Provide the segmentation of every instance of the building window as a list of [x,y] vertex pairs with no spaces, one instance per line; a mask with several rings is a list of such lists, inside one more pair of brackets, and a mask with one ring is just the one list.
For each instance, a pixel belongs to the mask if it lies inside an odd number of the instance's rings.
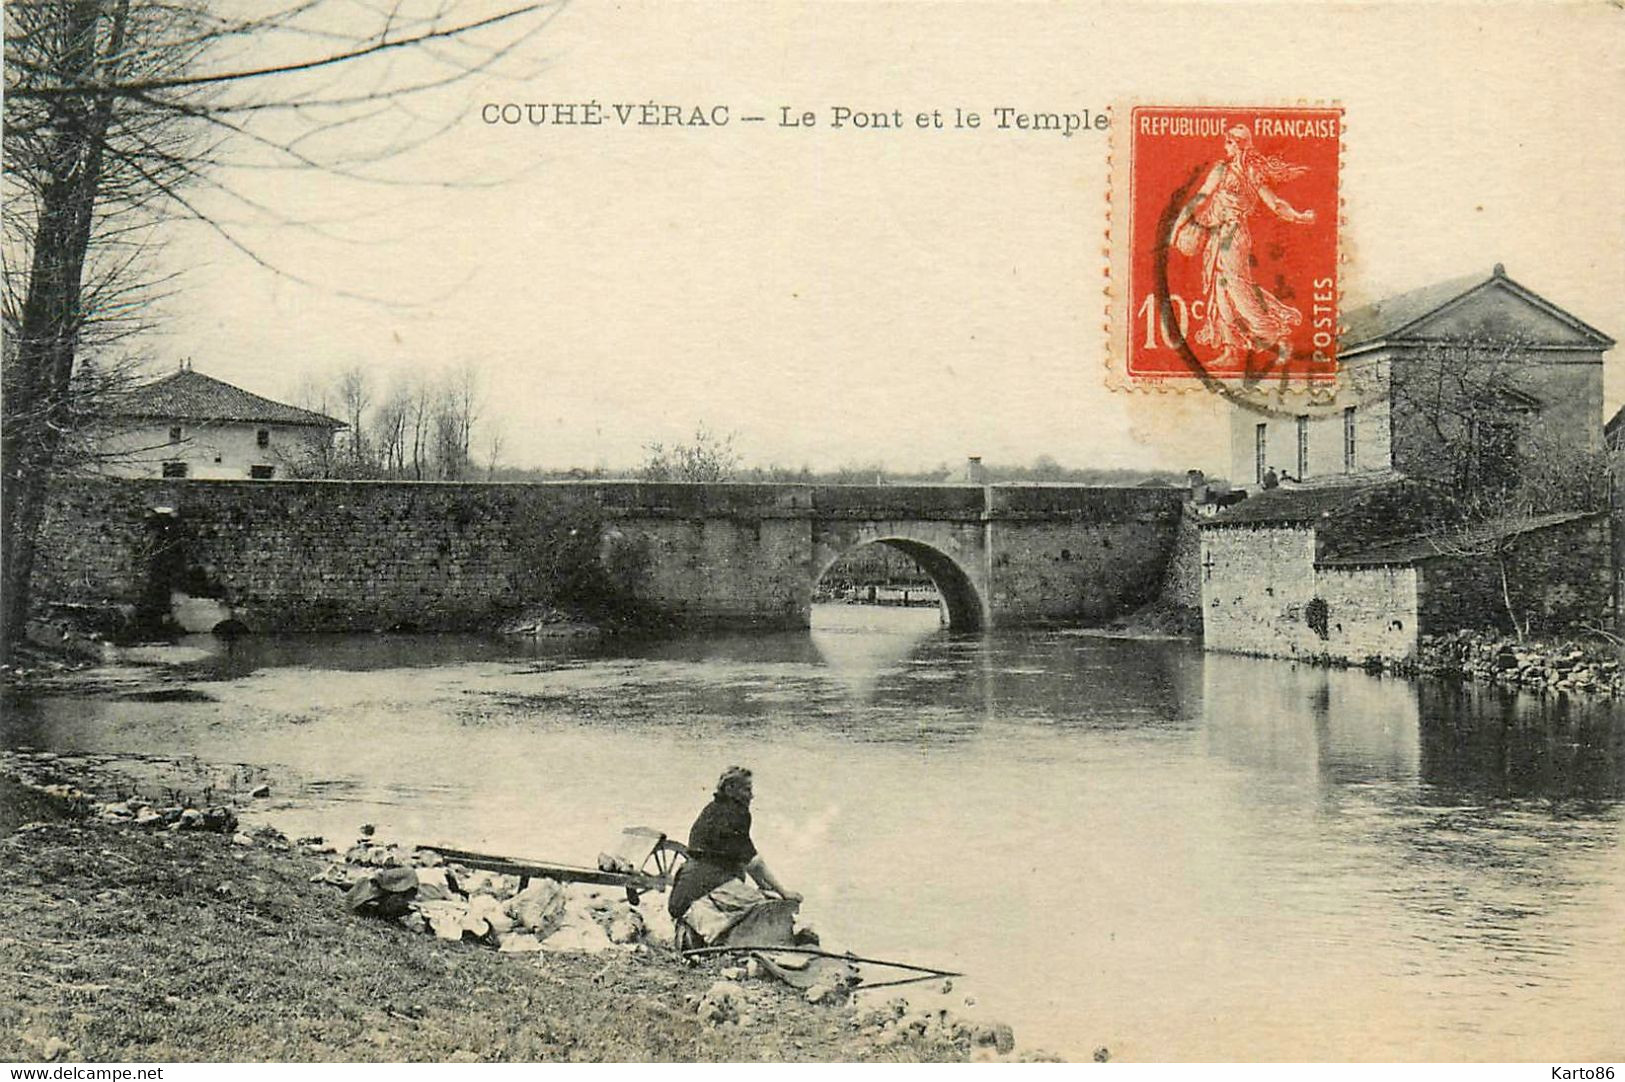
[[1267,467],[1267,423],[1258,423],[1255,429],[1255,479],[1258,483],[1262,483]]
[[188,476],[188,468],[187,463],[179,461],[170,461],[162,463],[162,477],[167,478],[184,478]]
[[270,431],[267,429],[259,429],[256,434],[256,443],[259,448],[267,448],[270,444]]
[[183,434],[182,428],[179,424],[169,427],[168,439],[171,444],[177,444],[182,442]]
[[1309,421],[1308,416],[1298,416],[1296,432],[1297,440],[1297,477],[1300,481],[1308,475]]
[[271,465],[251,465],[249,469],[249,475],[251,479],[271,479],[274,477],[275,467]]
[[1356,465],[1355,419],[1355,407],[1350,406],[1343,409],[1343,467],[1345,473],[1353,473]]
[[1467,428],[1469,444],[1466,459],[1461,468],[1458,483],[1469,486],[1500,489],[1509,488],[1516,480],[1519,468],[1518,457],[1519,418],[1496,416],[1470,419]]

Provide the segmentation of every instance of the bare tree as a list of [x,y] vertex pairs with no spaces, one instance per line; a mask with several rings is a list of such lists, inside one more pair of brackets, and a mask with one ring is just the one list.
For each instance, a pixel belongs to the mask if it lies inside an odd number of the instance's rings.
[[396,384],[374,412],[371,431],[379,469],[385,477],[398,478],[404,477],[407,427],[412,407],[411,392],[404,384]]
[[436,479],[447,481],[457,481],[465,478],[469,466],[461,444],[461,427],[454,403],[444,387],[437,398],[433,416],[433,450]]
[[471,364],[464,364],[442,375],[431,391],[430,420],[434,469],[435,476],[441,480],[454,481],[467,479],[472,467],[472,433],[480,408],[477,371]]
[[1520,640],[1530,632],[1531,616],[1520,608],[1515,559],[1529,532],[1568,512],[1595,512],[1607,506],[1609,489],[1608,457],[1584,429],[1563,418],[1546,417],[1540,384],[1530,373],[1541,371],[1528,343],[1502,338],[1466,344],[1439,344],[1397,365],[1393,406],[1397,439],[1414,441],[1414,446],[1402,448],[1408,472],[1426,482],[1431,521],[1428,545],[1439,554],[1494,569],[1507,623]]
[[1565,480],[1563,471],[1590,460],[1601,450],[1583,429],[1562,418],[1548,416],[1541,378],[1554,371],[1534,344],[1506,336],[1494,336],[1471,342],[1438,343],[1425,348],[1418,356],[1393,361],[1393,408],[1396,458],[1407,474],[1451,486],[1467,500],[1495,504],[1504,494],[1538,478],[1547,494],[1540,500],[1548,510],[1590,505],[1602,493],[1582,477],[1578,486]]
[[336,391],[344,418],[349,426],[349,458],[353,471],[366,473],[371,465],[367,443],[367,430],[364,424],[365,413],[371,404],[370,375],[361,365],[352,365],[338,372]]
[[454,439],[453,451],[465,474],[472,462],[473,431],[481,410],[478,369],[472,362],[464,362],[447,376],[446,397],[452,420],[451,429]]
[[486,480],[490,481],[495,479],[505,442],[504,436],[501,427],[492,425],[487,435],[487,457]]
[[331,415],[332,407],[332,388],[328,381],[315,374],[305,373],[299,380],[289,396],[291,404],[301,409],[325,415]]
[[434,412],[434,392],[427,382],[418,379],[411,387],[409,404],[411,432],[411,472],[413,480],[424,480],[432,459],[431,437]]
[[[531,4],[458,19],[437,3],[418,11],[405,0],[376,9],[305,0],[238,18],[197,0],[15,0],[6,6],[4,121],[4,393],[0,403],[0,570],[4,597],[0,637],[6,656],[21,638],[30,607],[34,554],[50,483],[71,462],[70,435],[93,410],[97,381],[81,378],[81,361],[144,329],[154,296],[168,286],[149,263],[160,219],[190,218],[214,229],[253,259],[253,251],[188,195],[189,186],[208,185],[231,195],[230,186],[214,177],[218,148],[228,139],[252,146],[282,166],[347,170],[401,151],[414,140],[384,121],[409,118],[411,98],[486,69],[544,26],[543,5]],[[364,126],[376,134],[355,150],[323,136]],[[373,68],[360,91],[325,76],[368,66]],[[388,67],[404,51],[418,63]]]

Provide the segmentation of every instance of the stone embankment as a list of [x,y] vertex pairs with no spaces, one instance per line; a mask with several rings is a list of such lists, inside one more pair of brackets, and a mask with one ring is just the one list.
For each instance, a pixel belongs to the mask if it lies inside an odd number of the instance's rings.
[[[635,906],[605,890],[538,879],[519,891],[517,879],[449,865],[433,853],[362,838],[344,850],[318,837],[289,839],[269,825],[243,829],[231,807],[170,792],[151,800],[136,795],[101,762],[77,774],[69,756],[0,751],[0,913],[21,969],[40,976],[11,1003],[0,1002],[0,1059],[471,1060],[1033,1060],[1053,1057],[1017,1051],[1011,1027],[958,1013],[975,1002],[946,980],[911,999],[864,997],[861,987],[797,990],[775,981],[754,958],[677,959],[670,950],[671,925],[658,894]],[[98,1012],[86,1015],[77,996],[96,988]],[[268,797],[270,788],[256,779],[249,797]]]
[[1625,679],[1621,672],[1621,647],[1605,642],[1524,642],[1480,631],[1465,630],[1422,638],[1414,669],[1419,675],[1474,680],[1540,693],[1577,693],[1619,698],[1625,695]]

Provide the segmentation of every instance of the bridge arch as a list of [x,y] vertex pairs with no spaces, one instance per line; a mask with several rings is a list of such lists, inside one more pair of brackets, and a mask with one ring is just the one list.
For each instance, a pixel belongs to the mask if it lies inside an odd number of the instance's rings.
[[986,607],[982,593],[967,571],[951,556],[937,547],[923,541],[897,536],[861,536],[851,543],[838,546],[831,546],[818,563],[811,585],[815,586],[842,557],[869,544],[882,544],[908,555],[933,582],[943,600],[950,629],[956,631],[980,631],[986,626]]

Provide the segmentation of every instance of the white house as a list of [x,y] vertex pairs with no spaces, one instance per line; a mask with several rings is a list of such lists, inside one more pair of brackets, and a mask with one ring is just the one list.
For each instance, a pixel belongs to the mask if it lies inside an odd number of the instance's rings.
[[265,398],[187,368],[141,386],[118,398],[99,420],[102,470],[115,476],[228,479],[271,479],[296,473],[299,466],[330,453],[335,432],[347,426],[334,418]]

